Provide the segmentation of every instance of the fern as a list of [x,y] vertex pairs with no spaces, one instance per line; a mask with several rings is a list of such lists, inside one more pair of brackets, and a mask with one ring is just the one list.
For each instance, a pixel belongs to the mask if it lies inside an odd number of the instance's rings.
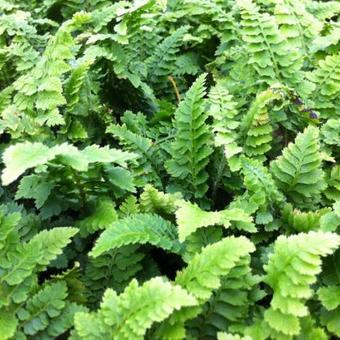
[[[255,70],[260,80],[270,85],[278,81],[284,83],[296,86],[302,79],[302,74],[299,72],[302,66],[303,60],[299,51],[296,47],[287,44],[285,37],[281,34],[275,17],[267,13],[261,13],[259,9],[252,0],[238,0],[237,3],[241,13],[241,35],[242,39],[247,45],[250,55],[249,62]],[[299,90],[305,91],[303,84],[299,84]],[[285,53],[289,47],[290,54]]]
[[298,134],[294,142],[290,144],[283,150],[282,155],[276,160],[271,163],[271,171],[279,187],[290,197],[296,202],[309,198],[313,195],[317,195],[325,188],[324,173],[320,168],[321,164],[321,156],[319,150],[319,139],[318,141],[319,131],[317,128],[311,126],[306,128],[303,133]]
[[326,197],[330,200],[335,201],[339,201],[340,195],[340,166],[338,165],[334,165],[336,166],[333,166],[326,180],[328,185],[328,187],[325,191],[324,193]]
[[236,170],[239,166],[238,158],[237,156],[243,149],[237,144],[238,134],[236,131],[239,126],[239,121],[235,118],[238,114],[236,107],[237,104],[229,93],[225,86],[224,86],[219,82],[209,91],[209,104],[210,102],[209,114],[214,118],[213,129],[215,146],[222,147],[225,155],[231,168]]
[[177,201],[182,197],[176,193],[177,194],[166,194],[162,192],[157,191],[152,185],[146,185],[144,190],[140,197],[140,207],[141,211],[148,213],[167,214],[172,214],[176,211],[177,207]]
[[271,148],[272,137],[273,129],[270,120],[268,109],[268,107],[273,101],[282,99],[282,93],[278,84],[269,89],[260,93],[252,104],[249,110],[242,120],[240,127],[241,134],[244,136],[244,150],[246,155],[250,157],[259,158],[260,160],[264,160],[264,156]]
[[[64,309],[68,305],[66,301],[68,290],[66,283],[62,281],[45,285],[41,287],[38,285],[37,274],[45,269],[55,259],[62,253],[62,249],[70,242],[71,237],[75,235],[78,229],[65,227],[55,228],[49,231],[45,230],[35,235],[27,242],[21,242],[17,227],[23,217],[18,211],[7,215],[1,215],[1,227],[3,231],[0,250],[1,259],[0,264],[0,290],[1,294],[0,303],[0,314],[5,323],[0,323],[2,338],[7,340],[17,334],[24,336],[34,336],[50,327],[57,327],[53,319],[64,313]],[[55,333],[58,335],[63,333],[73,326],[68,319],[68,323],[59,326],[59,334],[56,328]],[[82,310],[81,306],[73,304],[73,312]],[[2,214],[5,208],[2,207]]]
[[337,321],[339,316],[340,310],[340,301],[339,296],[340,290],[340,286],[334,286],[321,287],[318,291],[318,297],[321,303],[324,308],[322,309],[320,318],[323,325],[325,325],[328,331],[338,337],[340,333],[340,329]]
[[265,313],[265,319],[272,329],[287,336],[300,334],[300,325],[299,318],[308,315],[308,310],[304,303],[305,300],[311,297],[312,291],[309,286],[316,281],[316,276],[321,270],[321,262],[320,257],[330,254],[339,246],[340,240],[337,234],[317,232],[309,232],[311,233],[287,237],[280,236],[275,243],[274,247],[274,251],[269,257],[269,261],[265,268],[267,275],[265,279],[266,283],[271,286],[274,292],[270,307]]
[[84,278],[83,277],[86,288],[85,294],[89,303],[94,306],[95,306],[99,303],[106,288],[111,288],[118,292],[122,292],[131,280],[133,278],[142,271],[143,267],[142,262],[145,256],[142,252],[138,250],[139,246],[137,245],[130,245],[114,249],[109,251],[95,258],[91,257],[87,263]]
[[140,185],[144,185],[150,178],[157,181],[156,183],[160,186],[161,182],[158,173],[157,165],[155,161],[156,154],[156,150],[152,148],[153,141],[147,137],[141,136],[129,130],[126,126],[111,125],[107,128],[107,132],[112,134],[119,139],[121,144],[125,146],[129,150],[139,155],[141,162],[134,167],[134,169],[136,176],[139,180]]
[[137,202],[137,200],[135,196],[128,196],[120,206],[118,212],[120,217],[127,217],[127,216],[136,214],[140,212],[139,210],[139,206]]
[[101,148],[96,145],[89,146],[82,150],[81,151],[72,145],[65,143],[50,148],[41,143],[33,143],[25,142],[10,146],[5,152],[3,156],[3,160],[6,167],[3,171],[2,176],[2,181],[4,185],[7,185],[14,181],[28,169],[44,165],[48,162],[56,158],[62,164],[67,165],[78,171],[87,171],[89,163],[110,163],[114,162],[125,167],[127,161],[135,158],[134,154],[129,153],[119,150],[106,147]]
[[203,99],[205,92],[204,85],[205,79],[205,75],[201,75],[195,82],[186,94],[175,113],[176,136],[174,141],[171,146],[171,153],[172,159],[166,163],[166,167],[169,173],[172,177],[177,178],[183,183],[180,187],[186,195],[194,196],[198,198],[202,197],[208,189],[206,183],[208,175],[205,169],[212,151],[209,144],[211,139],[210,132],[205,124],[207,116],[204,112]]
[[153,54],[147,61],[148,68],[150,76],[150,80],[155,83],[159,83],[166,80],[166,77],[170,75],[174,72],[176,64],[176,55],[179,51],[180,46],[183,44],[183,38],[184,34],[188,31],[188,27],[184,26],[174,32],[157,46]]
[[199,338],[216,338],[216,332],[223,330],[228,329],[239,324],[248,317],[249,308],[252,303],[251,298],[251,289],[258,280],[259,279],[251,275],[249,263],[251,257],[244,257],[230,272],[222,281],[221,287],[215,292],[204,306],[201,314],[189,324],[192,336]]
[[103,232],[97,241],[95,246],[90,254],[95,257],[100,255],[108,250],[118,248],[124,245],[133,244],[141,244],[148,243],[175,252],[180,252],[180,245],[177,240],[177,233],[175,227],[169,222],[154,214],[136,214],[116,222],[110,227]]
[[73,340],[104,339],[234,339],[323,340],[340,336],[339,321],[340,226],[339,107],[339,5],[334,1],[302,0],[138,0],[132,1],[78,0],[0,0],[0,130],[1,138],[0,237],[0,339],[68,339]]
[[248,336],[242,337],[238,335],[230,334],[222,332],[221,332],[217,334],[217,339],[220,340],[251,340],[251,337]]
[[[96,314],[77,313],[75,317],[75,325],[78,335],[92,340],[96,336],[103,338],[109,337],[113,334],[119,339],[142,339],[147,330],[153,323],[162,321],[174,311],[186,306],[191,306],[196,304],[195,298],[180,287],[176,285],[172,285],[160,278],[155,278],[139,286],[136,280],[131,281],[130,285],[119,296],[113,291],[109,289],[105,292],[101,306],[99,310]],[[92,326],[98,325],[95,336],[90,330],[89,325]]]
[[268,171],[259,161],[246,158],[242,158],[242,172],[244,176],[244,185],[247,190],[247,194],[245,198],[248,200],[248,204],[257,212],[256,218],[256,222],[260,224],[265,224],[273,221],[273,214],[275,213],[274,206],[280,204],[283,200],[283,196],[279,191],[271,175]]
[[315,211],[303,212],[297,209],[293,209],[292,204],[286,204],[282,212],[282,218],[283,222],[287,225],[287,229],[298,232],[307,232],[313,230],[317,231],[321,229],[321,219],[332,210],[328,209],[330,208],[326,208]]
[[183,201],[177,203],[179,208],[176,212],[176,218],[178,226],[179,240],[183,241],[190,235],[200,228],[215,225],[222,225],[226,228],[230,227],[234,221],[236,227],[250,232],[256,231],[252,222],[252,218],[240,209],[228,209],[220,211],[215,211],[209,212],[202,210],[196,205]]
[[19,109],[29,113],[36,109],[42,114],[37,119],[38,124],[42,125],[46,122],[50,126],[56,125],[65,123],[59,112],[58,107],[67,103],[63,94],[61,76],[70,70],[66,61],[70,60],[73,56],[72,49],[74,42],[71,33],[79,27],[89,21],[89,15],[84,13],[76,13],[73,18],[62,25],[54,37],[51,38],[42,57],[36,67],[29,73],[17,79],[13,86],[17,92],[13,99],[14,105]]
[[65,283],[56,283],[49,286],[47,286],[26,302],[26,307],[18,310],[18,316],[20,320],[19,329],[22,328],[25,334],[32,335],[36,334],[38,332],[48,327],[48,318],[53,318],[59,316],[62,310],[65,306],[65,299],[67,295],[67,288]]
[[[177,274],[175,283],[190,291],[195,297],[201,305],[206,302],[211,296],[213,291],[217,289],[221,286],[221,278],[229,273],[234,266],[245,256],[254,250],[252,243],[244,237],[239,238],[231,237],[222,240],[216,243],[203,248],[201,252],[196,254],[191,260],[185,269]],[[192,308],[186,311],[175,313],[158,330],[157,336],[165,338],[183,338],[185,333],[184,326],[185,321],[194,317],[199,313],[200,309]]]
[[106,198],[104,198],[97,202],[96,203],[92,213],[88,216],[81,220],[77,222],[76,226],[80,229],[80,233],[83,235],[87,235],[88,233],[92,233],[98,230],[106,229],[111,225],[117,220],[117,214],[115,210],[111,200]]
[[280,0],[275,5],[274,13],[276,17],[283,35],[287,38],[289,43],[293,46],[302,49],[304,54],[308,54],[309,45],[313,39],[318,36],[322,28],[322,24],[307,10],[306,6],[303,2],[299,3],[289,0]]
[[315,103],[316,108],[320,110],[325,116],[327,119],[330,115],[335,117],[339,114],[337,109],[339,106],[338,100],[339,98],[339,85],[337,80],[339,77],[339,62],[340,54],[337,54],[328,56],[324,59],[319,61],[318,67],[312,72],[308,74],[308,78],[314,83],[315,87],[313,94],[317,99]]

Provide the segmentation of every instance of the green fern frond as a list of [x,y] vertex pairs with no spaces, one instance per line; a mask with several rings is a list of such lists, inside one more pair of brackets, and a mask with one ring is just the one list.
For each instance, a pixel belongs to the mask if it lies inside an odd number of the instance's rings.
[[142,252],[138,250],[139,246],[137,245],[130,245],[109,251],[95,258],[89,258],[89,262],[87,264],[83,280],[86,287],[85,294],[90,305],[93,306],[97,306],[101,299],[106,288],[111,288],[120,294],[128,284],[143,268],[142,262],[145,256]]
[[72,112],[75,107],[79,102],[81,100],[80,95],[80,90],[83,85],[88,72],[94,60],[86,60],[73,69],[68,81],[65,87],[65,95],[67,102],[67,108],[68,112],[72,113]]
[[176,253],[180,252],[181,247],[177,239],[177,232],[175,227],[169,222],[155,214],[137,214],[125,218],[114,223],[101,234],[90,254],[91,256],[96,257],[109,250],[121,247],[122,246],[132,244],[143,244],[148,243]]
[[316,17],[320,20],[330,19],[331,18],[336,16],[340,14],[340,5],[338,1],[318,2],[313,2],[307,2],[307,7],[310,12]]
[[[278,81],[290,85],[297,84],[301,87],[302,74],[300,72],[303,63],[303,59],[298,48],[288,45],[285,37],[281,34],[275,17],[267,13],[262,13],[257,5],[251,0],[238,0],[237,5],[241,13],[241,38],[246,44],[250,55],[249,64],[254,68],[261,80],[270,85]],[[289,54],[286,53],[289,48]]]
[[299,48],[303,50],[304,55],[308,55],[310,43],[319,35],[322,28],[322,23],[306,9],[306,5],[303,1],[297,2],[290,0],[280,0],[275,2],[274,14],[276,18],[282,33],[287,39],[290,45]]
[[[255,250],[254,246],[249,240],[244,237],[234,238],[236,237],[227,237],[216,243],[203,248],[201,252],[196,254],[191,260],[186,268],[177,274],[175,283],[181,286],[192,293],[202,306],[211,296],[213,292],[221,287],[222,278],[229,274],[232,269],[237,265],[242,258]],[[184,324],[188,319],[192,319],[199,314],[201,308],[193,307],[173,314],[157,331],[157,336],[161,338],[167,338],[171,339],[184,338],[185,334]]]
[[296,202],[300,202],[307,198],[317,195],[325,188],[324,173],[320,168],[322,159],[319,150],[319,131],[316,127],[310,126],[304,130],[304,132],[298,134],[294,142],[289,144],[283,151],[281,156],[271,163],[271,171],[280,189],[284,192]]
[[[196,299],[184,289],[177,285],[173,285],[159,277],[156,277],[139,286],[136,280],[132,280],[129,285],[122,294],[118,295],[111,289],[106,290],[99,311],[95,314],[77,313],[75,317],[75,327],[78,334],[82,337],[87,339],[102,338],[111,338],[113,334],[116,339],[143,339],[146,332],[155,322],[160,322],[165,319],[175,311],[187,306],[192,306],[197,304]],[[96,336],[92,333],[95,332]]]
[[125,199],[119,207],[119,209],[118,214],[120,218],[122,218],[139,213],[140,212],[139,205],[135,196],[131,195]]
[[321,270],[321,258],[332,253],[340,244],[340,238],[337,234],[318,232],[310,232],[307,234],[301,234],[289,237],[281,236],[275,241],[273,253],[269,257],[269,263],[264,267],[267,274],[264,280],[274,291],[271,307],[265,313],[265,320],[274,330],[287,336],[296,335],[300,333],[300,325],[299,318],[309,315],[307,307],[305,305],[305,300],[311,297],[312,291],[310,287],[316,280],[316,276]]
[[244,336],[244,337],[238,335],[226,333],[224,332],[219,332],[217,335],[217,340],[251,340],[252,338],[248,336]]
[[340,336],[340,327],[338,321],[340,313],[340,285],[333,285],[319,288],[318,292],[317,292],[319,300],[324,308],[322,308],[320,318],[321,324],[326,326],[327,330],[332,334],[338,337]]
[[80,230],[80,235],[84,236],[90,233],[94,233],[95,231],[105,229],[112,225],[118,218],[117,214],[114,207],[112,200],[106,197],[99,199],[96,203],[92,213],[88,216],[81,220],[76,223],[76,225]]
[[166,162],[166,168],[171,176],[178,179],[181,183],[180,188],[186,195],[198,198],[202,197],[208,189],[207,183],[208,175],[205,169],[212,151],[210,145],[211,139],[211,135],[208,127],[205,123],[207,115],[204,111],[204,104],[205,86],[204,86],[206,75],[202,74],[193,84],[186,94],[175,113],[175,119],[176,135],[175,140],[171,145],[171,153],[172,159]]
[[159,191],[151,185],[149,184],[145,186],[145,187],[143,192],[140,197],[140,208],[142,212],[149,213],[164,214],[169,215],[175,213],[177,206],[177,202],[181,197],[180,193],[170,194],[164,193]]
[[209,300],[203,307],[203,311],[198,317],[188,324],[189,331],[193,337],[211,339],[216,338],[216,333],[220,331],[225,331],[242,324],[243,320],[247,319],[250,307],[254,302],[251,297],[253,286],[260,280],[251,274],[250,263],[250,257],[245,255],[239,262],[222,281],[221,287],[214,293]]
[[235,227],[251,232],[256,231],[254,224],[252,222],[252,218],[240,209],[227,209],[220,211],[205,211],[201,209],[195,204],[182,200],[177,202],[178,209],[176,212],[176,219],[178,226],[179,239],[182,243],[185,239],[200,228],[209,226],[218,225],[224,226],[226,228],[230,227],[234,221],[235,223]]
[[26,302],[25,307],[19,309],[17,313],[20,320],[18,328],[23,330],[25,334],[32,336],[42,330],[47,328],[52,319],[59,316],[64,308],[66,303],[65,300],[67,296],[67,285],[63,282],[58,282],[47,286],[46,286]]
[[335,117],[339,116],[340,112],[339,111],[340,104],[339,101],[340,87],[339,83],[340,73],[340,54],[329,55],[319,61],[318,66],[315,70],[311,72],[307,75],[309,80],[314,84],[315,88],[312,95],[312,99],[314,100],[315,106],[320,112],[324,114],[324,118]]
[[307,232],[313,230],[317,231],[321,229],[320,221],[323,216],[332,210],[328,208],[324,208],[316,211],[303,212],[297,209],[293,209],[293,206],[290,204],[286,204],[282,212],[282,219],[285,226],[286,226],[287,230],[291,230],[295,232]]
[[161,181],[159,177],[157,169],[157,164],[155,163],[156,153],[155,155],[156,149],[152,147],[154,142],[149,138],[136,133],[129,130],[125,125],[121,126],[112,124],[107,128],[106,132],[111,134],[115,137],[119,139],[121,145],[123,146],[128,150],[138,155],[139,155],[139,164],[133,167],[136,177],[140,186],[144,185],[150,180],[156,180],[158,185],[160,185]]
[[266,224],[273,221],[273,214],[275,214],[274,205],[278,205],[285,199],[278,189],[271,175],[265,166],[262,165],[260,161],[254,160],[244,157],[241,160],[242,168],[242,173],[244,177],[244,185],[247,190],[246,195],[246,199],[248,200],[248,204],[253,207],[253,211],[257,213],[256,218],[256,222],[260,224]]
[[188,26],[183,26],[176,30],[169,36],[162,41],[156,48],[153,54],[147,61],[149,77],[152,83],[158,83],[166,81],[167,76],[172,75],[175,71],[177,56],[179,49],[183,43],[183,38],[185,34],[188,30]]
[[329,200],[334,201],[340,201],[340,165],[334,165],[331,170],[326,179],[326,181],[328,185],[327,189],[324,192],[324,194]]
[[275,85],[267,90],[260,93],[252,104],[249,110],[242,120],[240,127],[240,131],[243,136],[244,142],[243,148],[247,156],[257,158],[260,160],[265,160],[265,155],[271,148],[273,128],[270,119],[268,107],[273,101],[281,100],[284,94],[279,85]]
[[44,267],[47,265],[59,255],[62,253],[62,249],[70,242],[72,237],[78,232],[78,228],[64,227],[56,227],[50,230],[44,230],[39,233],[33,237],[30,241],[31,244],[36,245],[37,251],[40,247],[40,251],[42,255],[40,259],[37,264]]
[[237,144],[238,136],[237,130],[239,126],[239,122],[236,118],[238,112],[236,108],[237,104],[234,100],[232,95],[230,95],[226,87],[219,82],[209,91],[209,115],[213,117],[213,129],[215,145],[217,147],[222,146],[229,165],[232,170],[236,170],[239,166],[236,155],[242,152],[242,148]]
[[76,170],[81,171],[86,171],[90,163],[115,163],[125,167],[128,161],[136,158],[136,155],[116,149],[111,149],[108,147],[100,147],[97,145],[92,145],[80,150],[71,144],[65,143],[50,148],[42,143],[35,143],[25,142],[12,145],[6,149],[3,155],[3,160],[5,167],[2,173],[2,179],[3,185],[7,185],[14,181],[28,169],[43,165],[55,159],[62,164],[67,165]]

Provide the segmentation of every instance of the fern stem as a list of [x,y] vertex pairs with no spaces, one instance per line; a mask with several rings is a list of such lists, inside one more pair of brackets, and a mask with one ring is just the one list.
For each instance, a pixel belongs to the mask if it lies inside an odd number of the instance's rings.
[[180,103],[181,100],[178,88],[176,83],[174,79],[170,74],[168,77],[168,79],[171,83],[174,89],[178,103]]

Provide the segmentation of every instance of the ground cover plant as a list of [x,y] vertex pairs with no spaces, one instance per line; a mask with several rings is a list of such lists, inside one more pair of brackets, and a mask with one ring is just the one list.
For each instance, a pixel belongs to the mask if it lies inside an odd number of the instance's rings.
[[339,1],[285,0],[145,0],[126,1],[92,0],[0,0],[0,101],[1,165],[0,212],[0,339],[132,339],[220,339],[278,339],[319,340],[340,338],[340,148],[340,84],[339,23],[340,5]]

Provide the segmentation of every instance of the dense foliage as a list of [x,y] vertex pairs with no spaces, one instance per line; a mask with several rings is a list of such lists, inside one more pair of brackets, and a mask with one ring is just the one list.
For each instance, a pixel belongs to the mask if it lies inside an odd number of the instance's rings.
[[340,337],[340,97],[339,1],[304,0],[146,0],[124,1],[102,0],[0,0],[0,131],[1,135],[0,242],[0,339],[134,339],[220,339],[275,339],[320,340]]

